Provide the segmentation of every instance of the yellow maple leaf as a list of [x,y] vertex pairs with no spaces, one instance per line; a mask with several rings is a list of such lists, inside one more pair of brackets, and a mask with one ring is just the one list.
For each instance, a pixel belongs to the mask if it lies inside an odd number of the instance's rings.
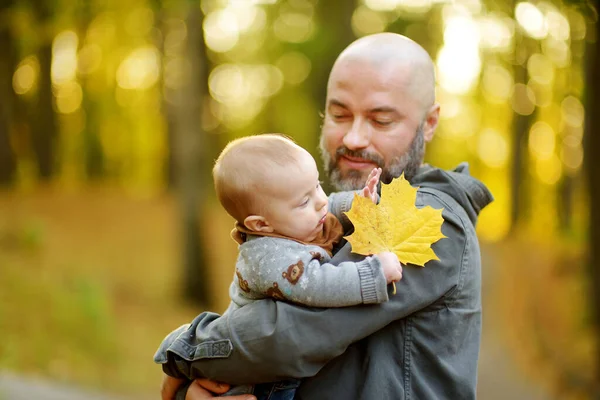
[[435,209],[429,206],[417,208],[415,204],[417,192],[402,175],[399,179],[395,179],[388,185],[382,184],[382,194],[380,203],[376,205],[369,199],[355,194],[352,207],[346,214],[354,226],[354,233],[346,237],[352,247],[352,252],[367,255],[388,251],[395,253],[401,263],[423,266],[430,260],[439,260],[431,247],[433,243],[445,237],[440,230],[443,223],[442,209]]

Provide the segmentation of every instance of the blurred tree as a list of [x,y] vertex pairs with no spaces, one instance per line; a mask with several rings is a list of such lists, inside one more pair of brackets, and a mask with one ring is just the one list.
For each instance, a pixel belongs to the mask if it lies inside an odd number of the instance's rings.
[[310,79],[307,83],[313,91],[313,95],[315,102],[318,106],[319,110],[324,110],[326,94],[327,83],[331,69],[335,60],[342,50],[356,38],[351,27],[352,16],[356,7],[356,0],[345,0],[347,1],[331,2],[320,1],[316,3],[315,12],[319,25],[326,27],[328,29],[320,29],[318,35],[312,43],[313,44],[311,59],[315,61],[313,64],[313,68]]
[[[98,178],[104,175],[104,156],[102,146],[99,139],[99,135],[100,119],[97,110],[97,104],[92,100],[90,91],[86,90],[92,82],[93,78],[88,76],[81,79],[81,84],[84,89],[82,97],[82,108],[84,112],[86,122],[82,131],[85,159],[85,169],[87,177],[92,178]],[[85,39],[85,34],[97,11],[94,6],[94,2],[89,1],[78,2],[77,10],[78,14],[76,19],[78,27],[78,36]]]
[[[529,214],[529,160],[527,143],[530,129],[535,120],[535,105],[532,111],[520,105],[515,108],[515,104],[525,104],[529,101],[525,90],[515,90],[513,101],[513,119],[512,130],[513,134],[512,147],[511,184],[511,229],[516,228],[521,220]],[[525,88],[528,82],[527,62],[537,45],[535,41],[528,38],[516,29],[514,38],[515,44],[512,56],[514,82],[518,88]],[[514,15],[516,1],[511,8]],[[512,18],[516,21],[515,14]]]
[[38,35],[40,43],[37,53],[39,64],[39,70],[37,100],[33,105],[31,122],[32,143],[35,156],[37,161],[39,178],[45,182],[53,176],[55,163],[54,156],[55,142],[57,135],[57,124],[56,117],[53,107],[53,99],[51,73],[52,53],[52,36],[49,28],[52,22],[54,2],[50,0],[30,0],[37,18]]
[[[184,269],[183,282],[185,297],[193,302],[206,305],[213,296],[208,292],[210,286],[206,284],[207,254],[200,230],[207,231],[203,213],[198,212],[208,196],[204,189],[209,186],[202,167],[207,154],[207,135],[202,126],[203,105],[207,92],[207,67],[203,30],[203,15],[198,3],[191,0],[169,1],[165,6],[171,10],[166,13],[171,17],[184,16],[185,20],[177,24],[181,31],[175,34],[184,39],[179,46],[167,50],[171,59],[170,67],[178,70],[166,70],[164,74],[173,73],[180,74],[177,85],[164,85],[165,103],[171,147],[174,183],[178,198],[181,216],[183,265]],[[173,32],[166,31],[165,37]]]
[[[527,141],[530,128],[535,121],[534,112],[527,114],[523,114],[515,111],[513,118],[512,164],[511,169],[511,228],[516,228],[521,220],[528,214],[528,201],[529,197],[528,186],[529,163]],[[526,63],[528,56],[526,45],[522,47],[516,46],[518,50],[525,51],[524,60],[518,61],[519,55],[516,55],[515,65],[513,70],[514,74],[515,83],[525,85],[527,84],[527,68],[519,62]],[[516,96],[526,94],[517,92]],[[523,38],[522,43],[528,42]]]
[[16,95],[12,86],[12,79],[17,63],[17,51],[14,38],[11,31],[9,14],[14,3],[14,0],[5,0],[0,5],[0,49],[3,49],[0,59],[0,97],[3,101],[0,101],[0,185],[4,184],[8,184],[13,181],[16,167],[16,158],[13,152],[10,142],[10,133],[13,126],[13,117],[15,114],[14,105],[17,101]]
[[[591,313],[596,331],[596,339],[600,338],[600,198],[600,134],[600,118],[597,113],[600,108],[600,78],[597,73],[600,69],[600,25],[597,12],[600,5],[599,0],[594,0],[592,4],[596,7],[592,12],[595,32],[592,42],[588,45],[587,54],[587,75],[586,86],[587,102],[586,106],[585,157],[589,190],[590,217],[589,226],[589,259],[588,264],[590,280],[589,287]],[[596,366],[596,388],[595,399],[600,399],[600,348],[600,343],[597,343],[595,360]]]

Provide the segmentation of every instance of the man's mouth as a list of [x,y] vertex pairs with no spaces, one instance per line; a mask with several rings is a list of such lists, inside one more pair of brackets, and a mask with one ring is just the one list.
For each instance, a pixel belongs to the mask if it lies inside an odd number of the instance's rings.
[[373,161],[361,158],[353,157],[345,155],[342,155],[339,159],[341,162],[352,169],[361,169],[377,167],[377,163]]

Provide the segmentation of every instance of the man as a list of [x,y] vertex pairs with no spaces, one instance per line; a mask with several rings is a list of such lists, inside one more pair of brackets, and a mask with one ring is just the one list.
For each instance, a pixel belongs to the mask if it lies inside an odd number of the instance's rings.
[[[326,169],[332,182],[339,191],[359,189],[374,166],[383,168],[382,181],[388,183],[403,172],[412,184],[419,187],[417,207],[444,208],[443,239],[432,245],[440,261],[430,261],[425,268],[406,266],[403,279],[389,302],[378,305],[330,309],[311,309],[269,299],[256,302],[239,312],[222,316],[206,312],[170,335],[156,354],[166,373],[179,378],[205,378],[235,384],[275,381],[291,377],[305,378],[296,395],[300,399],[474,399],[481,328],[481,271],[479,247],[474,227],[478,213],[493,199],[484,185],[469,176],[466,165],[462,165],[454,172],[447,172],[422,164],[425,144],[431,140],[438,123],[440,105],[435,103],[434,65],[424,49],[406,37],[387,33],[364,37],[351,44],[336,60],[328,82],[326,110],[320,145]],[[201,380],[191,385],[186,400],[199,400],[212,397],[202,387],[222,393],[213,381]],[[332,259],[337,262],[360,259],[347,244]],[[170,397],[178,380],[166,377],[163,388],[166,398]]]

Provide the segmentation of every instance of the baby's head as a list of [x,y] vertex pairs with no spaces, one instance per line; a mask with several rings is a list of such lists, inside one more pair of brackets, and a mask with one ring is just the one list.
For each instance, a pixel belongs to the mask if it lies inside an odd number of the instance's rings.
[[220,202],[229,214],[248,229],[258,232],[273,233],[307,242],[313,240],[322,229],[327,210],[327,199],[320,186],[316,163],[310,154],[291,140],[283,136],[275,134],[264,134],[237,139],[228,144],[218,158],[213,169],[215,189]]

